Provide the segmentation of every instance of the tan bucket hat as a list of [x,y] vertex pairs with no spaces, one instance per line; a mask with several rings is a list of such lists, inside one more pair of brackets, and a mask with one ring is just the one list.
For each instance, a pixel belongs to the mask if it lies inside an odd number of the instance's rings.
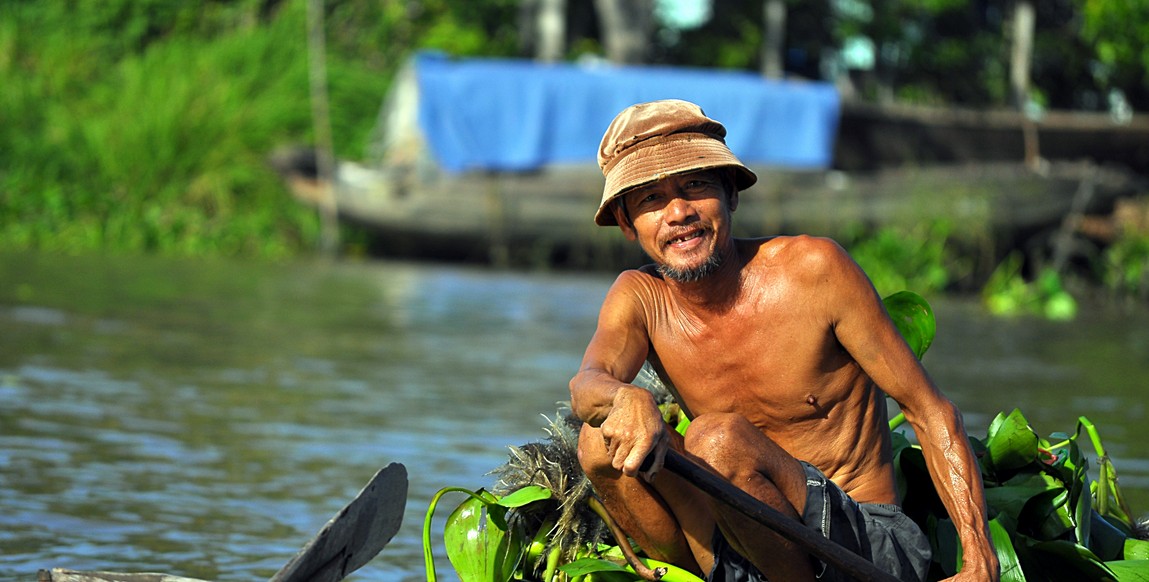
[[757,182],[757,176],[732,153],[725,143],[726,129],[721,123],[706,116],[699,105],[681,100],[662,100],[632,105],[618,114],[605,132],[598,153],[598,163],[606,179],[602,199],[594,221],[601,226],[617,225],[614,215],[609,209],[611,202],[626,190],[661,179],[669,175],[719,167],[735,167],[736,187],[740,192]]

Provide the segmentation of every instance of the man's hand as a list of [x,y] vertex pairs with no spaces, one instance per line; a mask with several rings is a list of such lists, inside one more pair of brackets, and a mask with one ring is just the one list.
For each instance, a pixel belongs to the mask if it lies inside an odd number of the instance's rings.
[[[996,555],[988,556],[984,563],[981,561],[973,562],[965,561],[960,572],[945,580],[945,582],[997,582],[1000,578],[999,565]],[[973,556],[969,556],[968,559],[973,559]]]
[[[633,386],[622,386],[616,393],[611,411],[600,427],[608,453],[612,460],[612,466],[627,476],[634,477],[640,475],[649,482],[662,467],[669,442],[664,421],[651,393],[644,389]],[[649,456],[652,462],[644,466],[644,462]]]

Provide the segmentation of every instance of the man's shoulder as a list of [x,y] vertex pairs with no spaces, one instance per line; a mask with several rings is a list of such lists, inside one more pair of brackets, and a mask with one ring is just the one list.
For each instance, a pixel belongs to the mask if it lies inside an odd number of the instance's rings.
[[837,242],[829,238],[802,234],[738,240],[751,258],[751,263],[768,264],[776,266],[791,266],[811,268],[822,262],[839,260],[847,256],[845,252]]
[[631,284],[640,282],[647,283],[655,280],[660,281],[663,279],[655,264],[648,264],[640,267],[622,270],[616,279],[616,283]]
[[665,283],[661,276],[653,265],[649,265],[637,268],[624,270],[620,272],[611,288],[611,294],[622,293],[640,299],[646,299],[654,288],[664,287]]

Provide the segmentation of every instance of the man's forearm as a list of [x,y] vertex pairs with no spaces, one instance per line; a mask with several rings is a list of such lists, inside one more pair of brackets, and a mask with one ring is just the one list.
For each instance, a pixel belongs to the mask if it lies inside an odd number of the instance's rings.
[[998,579],[998,563],[988,530],[987,515],[983,486],[977,461],[970,446],[964,430],[959,423],[946,422],[943,429],[920,433],[928,439],[922,442],[924,455],[939,496],[957,530],[963,550],[963,572],[978,572],[984,574],[988,580],[994,581]]
[[603,370],[586,369],[579,372],[570,382],[572,412],[581,420],[597,428],[607,417],[614,408],[620,391],[628,391],[632,390],[649,395],[649,391],[632,384],[624,383]]
[[571,404],[572,410],[579,419],[597,428],[606,418],[613,407],[614,398],[619,388],[625,384],[601,370],[584,369],[574,376],[570,382]]

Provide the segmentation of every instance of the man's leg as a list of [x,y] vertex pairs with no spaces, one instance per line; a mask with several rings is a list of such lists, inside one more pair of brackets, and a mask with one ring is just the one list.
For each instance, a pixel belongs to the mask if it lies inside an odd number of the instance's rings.
[[[733,484],[787,516],[799,521],[806,502],[806,480],[804,467],[743,417],[733,414],[711,414],[697,417],[686,432],[685,446],[687,453],[699,459]],[[812,580],[814,575],[808,553],[800,547],[753,520],[708,497],[718,525],[731,546],[772,580]]]
[[[703,495],[676,475],[664,470],[659,472],[651,484],[639,478],[627,477],[613,468],[600,430],[584,424],[580,434],[578,451],[581,465],[609,513],[636,543],[652,558],[674,564],[696,573],[708,572],[713,562],[711,543],[716,525]],[[681,437],[672,431],[672,445],[681,450]]]

